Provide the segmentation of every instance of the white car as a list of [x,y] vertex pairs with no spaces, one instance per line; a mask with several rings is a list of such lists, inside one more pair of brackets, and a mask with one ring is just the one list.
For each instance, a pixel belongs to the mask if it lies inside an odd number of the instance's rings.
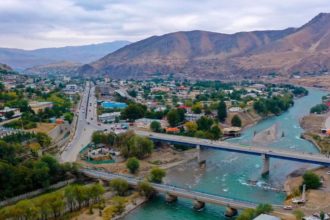
[[327,174],[330,175],[330,171],[327,171]]

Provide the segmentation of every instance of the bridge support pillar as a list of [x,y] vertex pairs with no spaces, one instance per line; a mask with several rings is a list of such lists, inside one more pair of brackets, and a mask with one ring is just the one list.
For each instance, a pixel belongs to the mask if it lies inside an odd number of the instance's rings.
[[263,176],[267,176],[269,174],[270,166],[270,160],[269,156],[268,156],[265,154],[262,155],[263,163],[263,167],[261,175]]
[[194,200],[193,208],[198,211],[202,210],[205,206],[205,203],[197,200]]
[[172,203],[177,201],[177,196],[172,195],[168,193],[166,193],[165,197],[165,201],[169,203]]
[[238,213],[237,209],[227,206],[225,214],[226,217],[233,217],[237,215]]
[[206,160],[202,160],[201,155],[201,150],[200,145],[196,145],[197,155],[197,160],[200,167],[201,168],[205,168],[206,164]]

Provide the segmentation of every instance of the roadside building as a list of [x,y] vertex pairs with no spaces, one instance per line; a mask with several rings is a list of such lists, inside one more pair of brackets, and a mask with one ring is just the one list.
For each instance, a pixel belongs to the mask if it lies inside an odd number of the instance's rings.
[[113,112],[111,113],[104,113],[98,116],[99,121],[103,122],[104,123],[112,123],[116,121],[116,119],[120,117],[120,112]]
[[180,129],[176,127],[169,127],[165,129],[166,133],[179,133],[180,131]]
[[241,128],[239,127],[227,127],[229,128],[224,128],[223,131],[224,136],[231,137],[235,137],[240,136]]
[[243,112],[243,109],[239,107],[231,107],[227,110],[230,112],[234,113]]
[[12,119],[13,118],[21,116],[21,113],[19,108],[15,108],[5,107],[5,108],[0,110],[0,115],[1,117],[5,117],[6,114],[10,112],[14,112],[13,113]]
[[72,94],[79,93],[79,89],[78,85],[74,84],[67,84],[64,90],[65,93],[68,94]]
[[135,120],[135,126],[139,128],[146,128],[146,129],[150,128],[150,124],[154,121],[155,121],[159,122],[162,128],[166,127],[167,126],[167,122],[164,120],[153,119],[145,118],[142,118]]

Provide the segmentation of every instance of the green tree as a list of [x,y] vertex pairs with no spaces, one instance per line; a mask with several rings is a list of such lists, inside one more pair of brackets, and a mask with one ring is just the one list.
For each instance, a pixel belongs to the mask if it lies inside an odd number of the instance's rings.
[[65,190],[64,194],[67,202],[69,206],[70,212],[72,212],[74,210],[76,202],[75,200],[76,196],[75,194],[76,190],[75,187],[77,186],[73,185],[70,185],[66,187]]
[[164,176],[165,178],[166,174],[166,171],[158,167],[154,167],[150,172],[149,176],[149,180],[152,182],[159,183],[161,183]]
[[226,104],[222,99],[219,104],[217,109],[217,113],[218,119],[222,122],[224,122],[227,116],[227,109]]
[[177,126],[179,124],[180,120],[179,115],[177,111],[177,110],[174,109],[170,111],[167,114],[167,120],[170,126],[173,127]]
[[234,115],[231,121],[232,126],[239,127],[243,126],[242,125],[242,123],[240,117],[238,115]]
[[193,112],[193,113],[198,114],[200,114],[202,111],[203,106],[202,105],[200,102],[198,102],[194,104],[191,109]]
[[124,196],[128,190],[129,189],[129,185],[127,181],[123,179],[117,178],[115,179],[114,179],[110,181],[110,185],[111,189],[115,191],[119,196]]
[[303,184],[305,184],[307,189],[317,189],[322,186],[321,180],[319,176],[311,171],[308,171],[304,173],[303,178]]
[[70,123],[71,125],[74,116],[72,112],[66,112],[64,115],[64,119]]
[[139,165],[139,160],[137,158],[133,157],[132,157],[128,159],[126,163],[126,166],[132,174],[136,173],[139,168],[140,164]]
[[120,149],[122,154],[125,158],[132,157],[136,157],[139,159],[141,159],[151,154],[153,150],[154,145],[152,141],[145,137],[137,136],[138,135],[134,135],[130,137],[129,137],[125,140],[123,142],[120,146]]
[[161,132],[162,129],[161,126],[160,122],[156,121],[152,121],[150,125],[150,129],[154,132]]
[[112,198],[112,205],[114,206],[115,212],[118,216],[119,215],[125,211],[125,204],[126,202],[124,198],[122,197],[116,196]]
[[134,104],[129,104],[121,113],[121,117],[124,119],[128,119],[129,121],[133,121],[139,118],[145,117],[144,116],[145,114],[147,109],[146,106],[145,106],[141,104],[137,104],[133,103]]
[[210,130],[211,137],[212,138],[210,139],[217,140],[222,136],[222,133],[218,125],[213,125]]
[[204,116],[201,117],[201,118],[197,120],[198,129],[204,131],[206,131],[210,130],[210,129],[214,122],[212,118]]
[[140,182],[139,181],[138,186],[137,188],[140,194],[141,195],[147,198],[148,199],[149,199],[154,195],[155,191],[149,182],[147,182],[143,181],[145,182]]

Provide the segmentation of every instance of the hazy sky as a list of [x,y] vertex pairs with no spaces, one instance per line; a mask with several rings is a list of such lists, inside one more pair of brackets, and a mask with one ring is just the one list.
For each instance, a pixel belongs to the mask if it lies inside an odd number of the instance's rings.
[[56,47],[70,45],[78,45],[105,42],[116,40],[123,40],[136,41],[154,35],[158,35],[181,30],[205,30],[217,32],[230,33],[241,31],[268,29],[280,29],[288,27],[297,27],[305,23],[321,12],[330,12],[330,0],[0,0],[0,47],[8,47],[29,49],[47,47]]

